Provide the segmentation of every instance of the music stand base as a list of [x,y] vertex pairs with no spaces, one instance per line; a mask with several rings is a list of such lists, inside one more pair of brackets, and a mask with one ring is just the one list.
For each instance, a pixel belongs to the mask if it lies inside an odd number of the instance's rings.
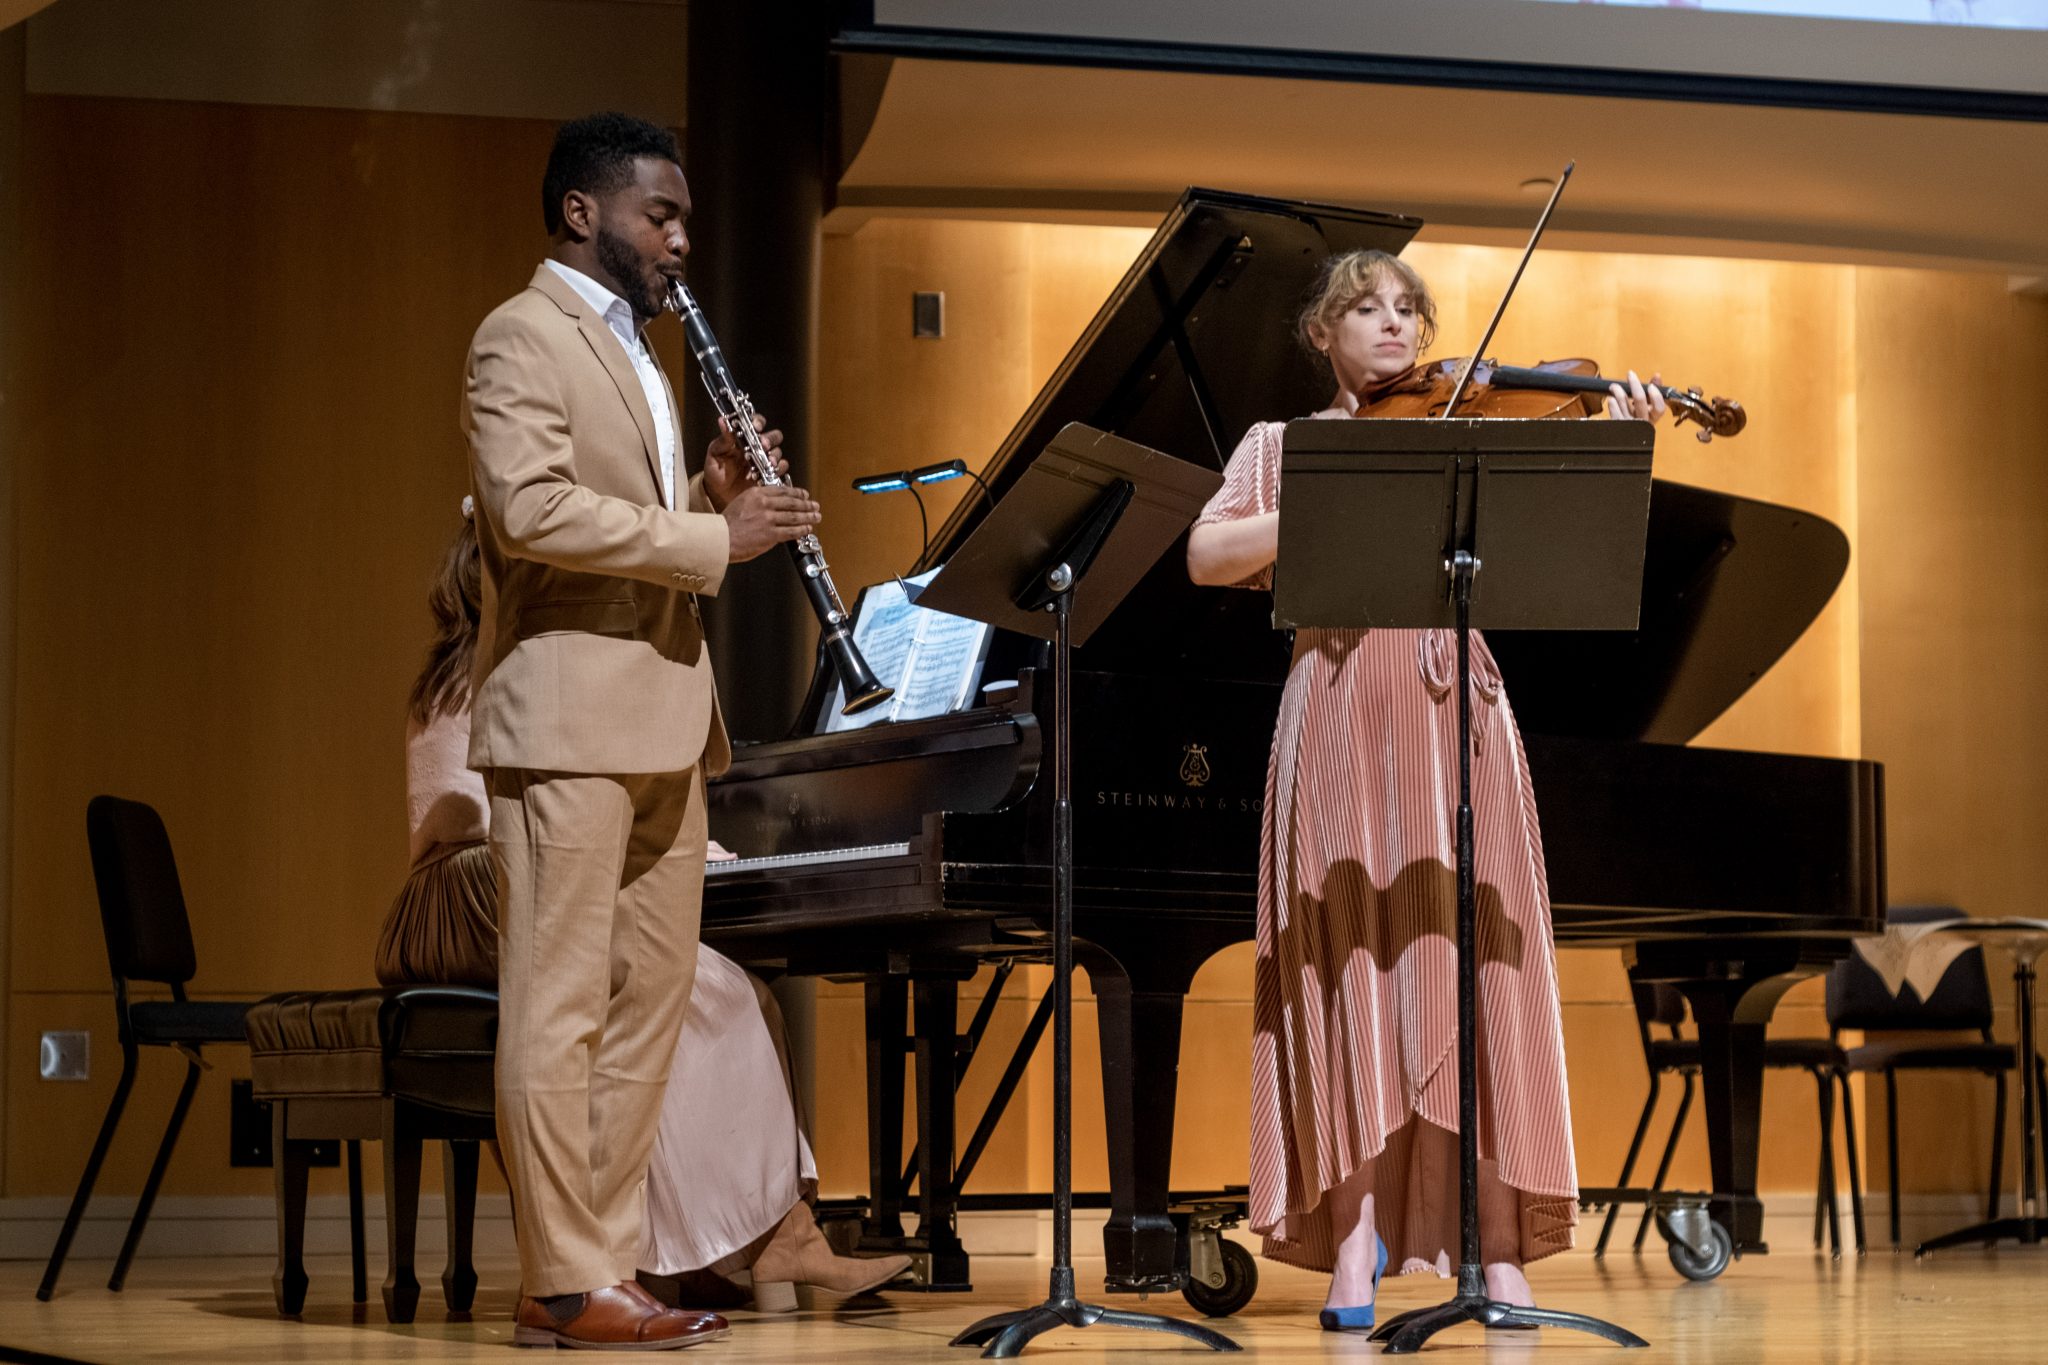
[[1988,1244],[2012,1238],[2024,1245],[2037,1245],[2048,1238],[2048,1218],[2020,1216],[1996,1219],[1942,1235],[1915,1246],[1916,1258],[1937,1250],[1959,1245]]
[[1201,1325],[1175,1318],[1103,1307],[1080,1302],[1075,1295],[1072,1269],[1055,1266],[1048,1299],[1039,1306],[992,1315],[975,1323],[951,1340],[950,1345],[985,1346],[981,1358],[1013,1358],[1033,1339],[1057,1327],[1087,1328],[1098,1324],[1162,1332],[1182,1337],[1218,1351],[1236,1352],[1242,1348],[1228,1337]]
[[1385,1354],[1413,1353],[1439,1331],[1468,1322],[1494,1329],[1557,1327],[1583,1331],[1626,1347],[1647,1347],[1647,1341],[1619,1326],[1584,1315],[1531,1307],[1520,1307],[1488,1299],[1483,1295],[1460,1294],[1443,1304],[1401,1313],[1376,1329],[1368,1340],[1384,1343]]

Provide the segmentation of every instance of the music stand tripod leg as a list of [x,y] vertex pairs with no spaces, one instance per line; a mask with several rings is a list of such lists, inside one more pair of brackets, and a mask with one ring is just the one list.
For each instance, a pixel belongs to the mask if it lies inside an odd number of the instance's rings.
[[1517,1306],[1490,1300],[1484,1285],[1478,1221],[1476,907],[1473,812],[1471,807],[1470,610],[1473,578],[1481,564],[1468,549],[1457,549],[1449,565],[1456,608],[1459,793],[1456,829],[1457,842],[1458,1026],[1461,1257],[1457,1293],[1446,1303],[1401,1314],[1374,1330],[1369,1340],[1384,1342],[1386,1354],[1414,1353],[1440,1330],[1471,1321],[1490,1328],[1549,1326],[1581,1330],[1628,1347],[1647,1347],[1647,1341],[1621,1327],[1585,1315]]

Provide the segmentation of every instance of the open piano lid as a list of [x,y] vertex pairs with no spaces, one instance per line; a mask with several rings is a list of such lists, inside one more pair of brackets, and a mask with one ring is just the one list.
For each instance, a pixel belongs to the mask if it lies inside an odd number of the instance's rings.
[[[1367,247],[1398,253],[1422,226],[1415,218],[1358,209],[1190,188],[1182,196],[981,474],[999,499],[1061,428],[1076,421],[1219,472],[1252,422],[1316,411],[1328,400],[1327,384],[1288,334],[1320,262],[1331,254]],[[1191,585],[1179,547],[1169,550],[1076,657],[1076,667],[1148,675],[1281,680],[1286,668],[1286,640],[1271,629],[1269,608],[1261,595]],[[985,514],[990,500],[968,497],[939,530],[918,569],[945,563]],[[987,677],[1007,677],[999,640]]]
[[1652,489],[1640,623],[1636,632],[1486,632],[1524,731],[1684,744],[1724,712],[1794,644],[1831,598],[1850,562],[1847,536],[1826,519],[1793,508],[1655,479]]
[[[1325,256],[1362,247],[1399,252],[1421,227],[1420,219],[1365,210],[1192,188],[1187,190],[981,474],[998,499],[1060,428],[1076,420],[1179,458],[1219,470],[1251,423],[1318,411],[1328,400],[1327,382],[1290,337],[1292,322]],[[1641,628],[1627,633],[1488,633],[1525,731],[1683,743],[1721,714],[1797,640],[1832,595],[1849,561],[1847,538],[1826,519],[1795,509],[1660,481],[1653,486]],[[1282,681],[1289,660],[1286,636],[1272,629],[1266,595],[1192,585],[1179,550],[1170,550],[1075,658],[1080,668],[1171,678]],[[939,530],[918,569],[943,564],[985,514],[990,500],[969,496]],[[1000,678],[1029,660],[1025,641],[1012,637],[992,650],[987,677]]]

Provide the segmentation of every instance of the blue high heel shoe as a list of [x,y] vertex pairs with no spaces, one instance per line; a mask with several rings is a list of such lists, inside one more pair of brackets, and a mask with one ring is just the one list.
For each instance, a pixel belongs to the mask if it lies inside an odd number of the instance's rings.
[[1369,1329],[1375,1326],[1375,1317],[1377,1288],[1388,1264],[1389,1254],[1385,1243],[1375,1235],[1378,1246],[1378,1261],[1373,1277],[1375,1302],[1361,1307],[1325,1308],[1319,1314],[1320,1327],[1326,1331],[1340,1331]]

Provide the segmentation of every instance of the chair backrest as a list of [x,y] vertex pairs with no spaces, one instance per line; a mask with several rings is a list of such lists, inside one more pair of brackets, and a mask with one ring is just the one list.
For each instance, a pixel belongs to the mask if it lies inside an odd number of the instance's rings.
[[196,956],[187,912],[168,835],[159,814],[148,805],[101,794],[88,802],[87,833],[110,967],[117,981],[142,980],[182,987],[196,973]]
[[[1889,1030],[1984,1030],[1992,1027],[1993,1005],[1982,949],[1974,946],[1951,961],[1931,995],[1923,1000],[1912,984],[1904,984],[1895,996],[1877,971],[1855,950],[1830,970],[1826,990],[1826,1012],[1832,1029]],[[1889,925],[1924,923],[1964,917],[1962,910],[1945,906],[1891,906],[1887,913]]]

